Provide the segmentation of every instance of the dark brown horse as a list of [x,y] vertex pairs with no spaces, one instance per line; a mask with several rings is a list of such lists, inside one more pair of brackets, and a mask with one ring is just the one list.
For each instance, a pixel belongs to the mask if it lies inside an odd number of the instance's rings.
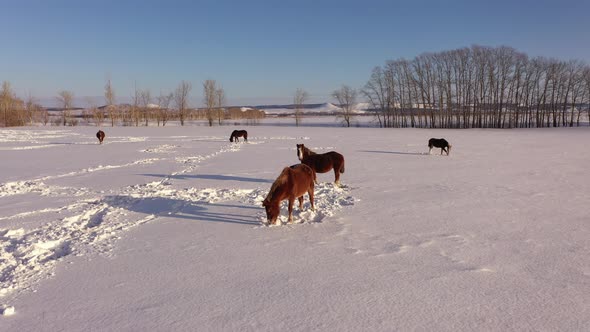
[[96,133],[96,137],[98,138],[99,142],[99,144],[103,144],[102,143],[105,137],[105,135],[104,131],[100,130]]
[[234,130],[231,135],[229,140],[232,142],[234,141],[234,138],[236,142],[239,142],[239,137],[243,137],[246,142],[247,142],[247,139],[248,135],[246,130]]
[[276,224],[277,219],[280,214],[280,202],[286,199],[289,199],[288,210],[289,214],[288,221],[290,224],[293,219],[292,215],[294,199],[298,198],[299,202],[299,209],[302,210],[303,204],[303,195],[308,192],[312,211],[315,210],[314,203],[314,184],[316,177],[315,171],[309,167],[303,164],[299,164],[284,168],[278,178],[274,181],[268,194],[262,205],[266,208],[267,219],[269,224]]
[[310,150],[302,144],[297,144],[297,155],[301,163],[308,165],[318,173],[325,173],[333,169],[335,176],[335,181],[336,185],[340,185],[340,173],[344,173],[344,157],[339,153],[332,151],[322,154],[318,154]]
[[428,143],[429,149],[429,154],[431,154],[431,150],[435,147],[437,148],[441,148],[441,155],[443,154],[443,150],[447,155],[448,156],[452,147],[444,138],[438,139],[434,138],[430,138]]

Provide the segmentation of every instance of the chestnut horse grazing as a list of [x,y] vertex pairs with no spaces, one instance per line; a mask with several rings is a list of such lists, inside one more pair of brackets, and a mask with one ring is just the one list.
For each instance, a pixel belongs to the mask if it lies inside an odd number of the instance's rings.
[[340,185],[340,173],[344,173],[344,157],[339,153],[332,151],[322,154],[318,154],[310,150],[302,144],[297,144],[297,156],[302,163],[311,167],[316,173],[325,173],[333,169],[335,176],[335,181],[336,185]]
[[243,137],[246,142],[247,142],[247,139],[248,135],[246,130],[234,130],[231,135],[229,140],[232,142],[234,141],[234,138],[236,142],[239,142],[239,137]]
[[96,133],[96,137],[98,138],[99,142],[99,144],[103,144],[102,143],[105,137],[105,135],[104,131],[100,130]]
[[272,185],[270,190],[262,205],[266,208],[267,219],[269,224],[276,224],[277,219],[280,214],[280,202],[286,199],[289,199],[288,210],[289,214],[287,222],[291,223],[293,219],[292,215],[294,199],[298,198],[299,202],[299,209],[302,210],[303,204],[303,195],[307,192],[309,196],[312,211],[315,210],[314,203],[314,185],[316,174],[313,169],[303,164],[300,164],[289,167],[285,167]]
[[441,156],[443,153],[444,150],[448,156],[452,147],[444,138],[438,139],[434,138],[430,138],[428,142],[429,150],[429,154],[431,154],[431,150],[435,147],[437,148],[441,148]]

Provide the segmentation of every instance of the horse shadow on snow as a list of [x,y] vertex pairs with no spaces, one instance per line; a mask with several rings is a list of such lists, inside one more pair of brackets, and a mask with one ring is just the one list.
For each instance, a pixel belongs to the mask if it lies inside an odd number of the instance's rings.
[[259,211],[263,210],[262,208],[250,206],[219,203],[197,202],[185,200],[162,197],[134,197],[121,195],[105,196],[104,201],[111,206],[117,208],[122,208],[131,211],[160,217],[177,218],[197,221],[230,223],[246,225],[260,225],[260,220],[256,217],[256,213],[232,213],[220,212],[229,208],[233,211],[245,209],[251,209]]
[[426,153],[406,152],[390,151],[386,151],[366,150],[360,150],[357,152],[368,153],[377,153],[388,154],[407,155],[413,155],[420,156],[429,155]]
[[262,183],[273,183],[273,181],[266,179],[254,178],[235,176],[231,176],[212,174],[203,174],[191,175],[179,174],[175,175],[155,174],[141,174],[139,175],[146,176],[162,178],[167,178],[179,180],[194,179],[202,179],[215,180],[232,181],[249,182]]

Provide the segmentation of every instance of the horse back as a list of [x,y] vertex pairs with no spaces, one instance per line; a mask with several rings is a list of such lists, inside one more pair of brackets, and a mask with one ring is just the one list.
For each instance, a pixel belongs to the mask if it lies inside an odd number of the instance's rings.
[[431,147],[435,147],[439,148],[448,147],[448,142],[443,138],[440,139],[432,138],[430,140],[429,138],[428,146]]
[[315,154],[307,156],[302,162],[302,163],[307,165],[314,169],[317,172],[322,173],[327,172],[333,168],[340,168],[344,161],[344,157],[339,153],[334,151],[332,151],[322,154]]
[[292,189],[293,187],[292,194],[296,197],[301,196],[308,192],[309,188],[313,189],[315,178],[316,180],[316,172],[310,167],[304,164],[299,164],[293,166],[289,168],[290,185]]

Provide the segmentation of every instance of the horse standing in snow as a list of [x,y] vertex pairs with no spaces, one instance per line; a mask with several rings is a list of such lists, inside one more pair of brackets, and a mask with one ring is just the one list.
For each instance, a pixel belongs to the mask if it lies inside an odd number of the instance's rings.
[[100,130],[96,133],[96,137],[98,138],[99,142],[99,144],[103,144],[102,143],[105,137],[105,135],[104,131]]
[[340,184],[339,177],[340,179],[340,173],[344,173],[344,157],[339,153],[332,151],[322,154],[318,154],[305,147],[304,144],[297,144],[297,155],[302,164],[308,165],[310,167],[317,173],[325,173],[333,169],[335,176],[335,184],[339,186]]
[[236,142],[239,142],[239,137],[243,137],[246,142],[247,142],[247,139],[248,135],[246,130],[234,130],[231,135],[229,140],[231,141],[229,142],[234,142],[234,138]]
[[285,167],[272,185],[270,190],[262,205],[265,207],[266,211],[268,224],[276,224],[277,219],[280,214],[280,202],[286,199],[289,199],[288,210],[289,214],[287,222],[291,223],[293,219],[292,215],[294,199],[298,198],[299,202],[299,209],[302,210],[303,206],[303,195],[307,192],[309,196],[312,211],[315,210],[314,203],[314,183],[316,178],[316,174],[314,170],[306,165],[302,164],[298,164],[290,167]]
[[441,148],[441,156],[443,153],[444,150],[448,156],[452,147],[444,138],[438,139],[434,138],[430,138],[428,142],[429,150],[429,154],[431,154],[431,150],[435,147],[437,148]]

